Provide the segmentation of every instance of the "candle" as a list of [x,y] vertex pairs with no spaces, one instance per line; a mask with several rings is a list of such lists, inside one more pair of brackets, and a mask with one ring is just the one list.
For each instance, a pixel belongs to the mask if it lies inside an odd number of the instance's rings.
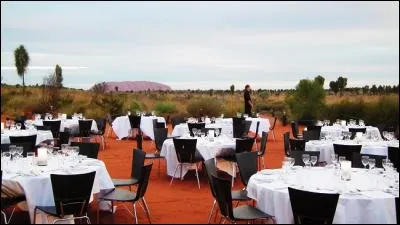
[[67,119],[67,114],[62,114],[62,119],[65,119],[63,120]]
[[304,131],[307,131],[307,127],[306,128],[305,126]]
[[214,138],[214,130],[209,130],[208,132],[208,136],[212,138],[213,136]]
[[37,161],[38,165],[42,166],[47,165],[47,161],[48,157],[47,152],[47,148],[46,148],[40,147],[42,148],[38,148],[37,153],[38,153],[37,157]]
[[363,133],[361,132],[357,132],[356,135],[357,139],[361,139],[363,135]]
[[5,123],[1,122],[1,131],[5,130],[4,129],[4,124]]
[[346,122],[347,121],[343,120],[342,119],[341,124],[343,127],[346,126]]
[[346,180],[350,180],[351,176],[351,165],[352,165],[351,161],[345,160],[340,163],[341,167],[342,177],[342,179]]

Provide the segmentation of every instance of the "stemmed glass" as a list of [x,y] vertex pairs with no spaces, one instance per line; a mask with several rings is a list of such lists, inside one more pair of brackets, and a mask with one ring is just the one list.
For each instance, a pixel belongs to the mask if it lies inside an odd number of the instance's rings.
[[305,165],[306,167],[307,165],[310,161],[310,155],[308,154],[303,154],[302,156],[302,160]]
[[314,167],[317,162],[318,159],[317,156],[311,156],[311,163],[313,167]]
[[339,156],[339,164],[341,165],[344,160],[345,162],[346,158],[345,156]]
[[220,129],[215,129],[215,135],[218,137],[220,134]]
[[15,145],[10,145],[9,147],[9,151],[11,155],[11,156],[12,161],[17,153],[17,148],[16,150],[17,146]]
[[372,170],[375,166],[376,165],[376,161],[375,158],[369,158],[368,163],[370,171],[372,171]]
[[[9,152],[2,152],[1,159],[2,159],[1,162],[1,166],[3,167],[3,163],[7,166],[11,158],[11,154],[12,156],[11,152],[7,151]],[[1,169],[4,170],[3,168]]]
[[192,131],[193,134],[196,138],[197,134],[198,129],[197,128],[193,128]]
[[22,126],[21,123],[16,123],[16,126],[17,130],[20,130]]
[[335,165],[338,163],[338,154],[332,154],[331,156],[331,160],[334,166]]
[[16,149],[16,153],[17,153],[19,158],[22,158],[23,156],[23,154],[24,150],[22,146],[17,146]]
[[389,159],[383,159],[382,161],[382,165],[385,170],[385,171],[389,171],[387,170],[391,167],[389,166],[393,166],[393,165],[390,161]]
[[366,168],[366,167],[369,163],[369,156],[362,156],[361,159],[361,161],[364,167],[365,170]]

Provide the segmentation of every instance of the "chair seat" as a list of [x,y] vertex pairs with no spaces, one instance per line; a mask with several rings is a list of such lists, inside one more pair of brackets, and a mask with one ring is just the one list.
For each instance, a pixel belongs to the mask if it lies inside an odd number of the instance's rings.
[[114,186],[126,186],[138,184],[140,182],[136,179],[134,178],[131,178],[127,179],[112,179]]
[[37,206],[36,208],[43,212],[52,216],[59,217],[58,213],[57,215],[56,207],[54,206]]
[[273,217],[271,215],[267,214],[252,206],[247,205],[243,205],[233,209],[233,215],[236,220],[251,220],[267,218]]
[[145,156],[145,158],[149,159],[158,158],[165,158],[161,156],[160,157],[160,153],[147,153]]
[[247,195],[247,190],[240,190],[236,191],[232,191],[232,200],[235,201],[244,201],[251,200]]
[[111,192],[107,194],[100,197],[98,197],[102,200],[107,201],[134,201],[136,197],[136,193],[128,191],[128,190],[116,188]]

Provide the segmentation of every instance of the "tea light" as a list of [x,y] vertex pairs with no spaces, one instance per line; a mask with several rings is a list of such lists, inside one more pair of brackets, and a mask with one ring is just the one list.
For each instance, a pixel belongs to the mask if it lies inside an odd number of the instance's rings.
[[67,114],[62,114],[62,119],[65,119],[63,120],[67,119]]
[[209,130],[208,132],[208,136],[212,138],[215,136],[214,133],[215,135],[214,130]]
[[357,132],[356,134],[356,138],[359,139],[361,139],[363,137],[363,133],[361,132]]
[[1,131],[5,130],[4,129],[4,124],[5,123],[1,122]]
[[346,126],[346,122],[347,121],[343,120],[342,119],[341,124],[343,127]]
[[305,126],[304,131],[307,131],[307,127],[306,128]]
[[39,166],[43,166],[47,165],[48,156],[47,153],[47,148],[45,148],[41,147],[43,148],[38,148],[37,151],[38,155],[37,156],[37,163]]
[[340,163],[341,167],[342,178],[346,180],[349,180],[351,177],[351,163],[352,165],[351,161],[345,160]]

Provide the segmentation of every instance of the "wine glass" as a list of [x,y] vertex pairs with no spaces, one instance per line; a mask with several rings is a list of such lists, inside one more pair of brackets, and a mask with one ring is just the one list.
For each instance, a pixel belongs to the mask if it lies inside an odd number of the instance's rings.
[[20,130],[22,126],[21,123],[16,123],[16,126],[17,130]]
[[197,133],[198,129],[197,128],[193,128],[192,130],[193,136],[197,136]]
[[302,156],[302,160],[305,165],[307,165],[309,163],[310,159],[310,155],[308,154],[303,154]]
[[366,167],[369,163],[369,156],[362,156],[361,159],[361,161],[364,167],[365,170],[366,168]]
[[341,163],[346,160],[346,157],[344,156],[339,156],[339,164],[343,164]]
[[388,164],[391,163],[389,159],[383,159],[382,161],[382,165],[386,172],[387,170],[388,172]]
[[[3,167],[3,163],[7,166],[12,156],[11,152],[7,151],[8,152],[2,152],[1,164]],[[3,168],[2,170],[4,170]]]
[[6,128],[10,129],[12,122],[11,120],[7,119],[6,122]]
[[218,137],[220,134],[220,129],[215,129],[215,135]]
[[332,154],[331,157],[332,162],[335,166],[338,162],[338,154]]
[[375,158],[369,158],[368,163],[370,171],[371,170],[375,167],[376,162]]
[[317,162],[318,159],[317,156],[311,156],[311,163],[313,167],[314,167]]

